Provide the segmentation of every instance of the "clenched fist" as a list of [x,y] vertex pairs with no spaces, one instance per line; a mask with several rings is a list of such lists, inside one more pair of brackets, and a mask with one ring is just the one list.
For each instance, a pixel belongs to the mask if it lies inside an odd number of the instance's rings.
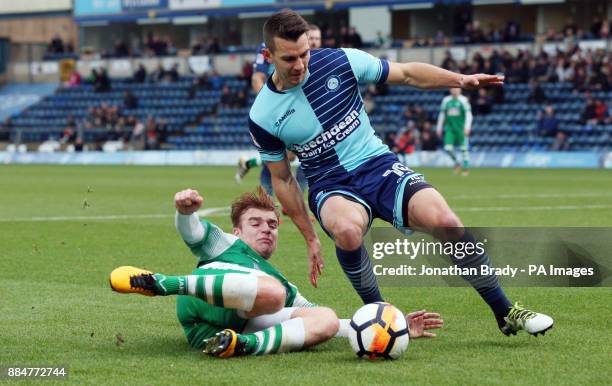
[[180,214],[186,215],[190,215],[194,213],[200,209],[202,205],[203,201],[203,197],[199,194],[197,190],[190,189],[186,189],[175,194],[175,206],[177,210]]

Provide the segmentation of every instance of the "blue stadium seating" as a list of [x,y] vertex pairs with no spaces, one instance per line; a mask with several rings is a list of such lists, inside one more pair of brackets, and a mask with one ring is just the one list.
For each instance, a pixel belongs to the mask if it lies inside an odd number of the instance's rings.
[[[211,114],[220,100],[221,93],[220,89],[198,90],[192,98],[188,99],[192,79],[187,77],[170,84],[136,84],[120,79],[113,80],[111,92],[95,93],[91,85],[62,89],[38,102],[13,118],[12,139],[20,130],[22,142],[37,142],[60,137],[70,115],[79,120],[87,117],[89,108],[103,103],[122,106],[125,91],[130,90],[139,100],[139,108],[121,111],[123,115],[145,120],[149,115],[166,118],[168,125],[166,148],[183,150],[204,149],[219,150],[251,148],[251,140],[246,127],[249,108],[218,108],[216,114]],[[475,117],[470,142],[473,150],[494,151],[522,151],[547,150],[553,142],[553,138],[542,138],[537,131],[538,112],[545,106],[527,102],[529,91],[527,84],[507,84],[505,88],[505,104],[494,105],[491,114]],[[553,105],[562,130],[568,133],[570,150],[612,150],[612,125],[584,125],[580,121],[585,102],[583,96],[573,93],[571,84],[566,83],[542,84],[549,102]],[[425,92],[401,86],[390,86],[388,95],[374,97],[376,108],[369,118],[380,136],[397,131],[405,126],[403,114],[406,105],[421,106],[426,112],[430,120],[435,121],[440,103],[447,91],[433,91]],[[85,141],[102,141],[108,133],[107,128],[97,128],[84,131]],[[222,82],[234,90],[242,89],[246,82],[236,77],[223,77]],[[612,92],[594,92],[593,96],[608,102],[612,99]],[[196,123],[196,117],[206,115],[201,123]]]

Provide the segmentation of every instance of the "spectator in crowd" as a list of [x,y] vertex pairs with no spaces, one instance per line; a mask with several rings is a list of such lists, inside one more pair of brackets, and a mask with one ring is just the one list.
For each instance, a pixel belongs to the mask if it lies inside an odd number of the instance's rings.
[[157,65],[157,67],[150,75],[150,81],[153,83],[158,83],[163,82],[166,76],[166,71],[161,63]]
[[540,111],[540,116],[538,124],[538,131],[541,136],[548,137],[555,137],[559,131],[559,122],[555,115],[552,105],[547,105],[542,113]]
[[164,55],[169,56],[176,56],[178,51],[174,44],[172,40],[169,36],[164,37],[165,47],[165,51]]
[[581,117],[584,124],[588,124],[593,125],[607,123],[608,119],[608,110],[607,106],[603,101],[594,99],[587,93],[585,107],[582,113]]
[[216,54],[221,52],[221,47],[219,41],[219,40],[215,35],[208,40],[208,43],[206,51],[207,54]]
[[447,70],[452,71],[457,71],[458,66],[456,61],[453,58],[450,51],[448,50],[446,51],[445,52],[445,56],[441,64],[441,67]]
[[395,152],[399,155],[405,155],[410,154],[414,152],[416,147],[419,142],[419,134],[415,124],[413,121],[409,121],[406,126],[406,128],[401,131],[396,138],[396,143],[395,143],[397,151]]
[[84,142],[82,137],[80,136],[78,136],[75,140],[74,147],[74,151],[77,152],[82,152],[84,149]]
[[205,53],[205,44],[203,38],[204,37],[200,37],[195,40],[191,46],[191,54],[194,56],[201,55]]
[[544,137],[554,138],[554,139],[549,149],[555,151],[568,150],[569,148],[569,143],[567,140],[567,133],[559,129],[559,122],[555,115],[554,109],[551,105],[547,105],[542,113],[540,113],[540,119],[538,125],[539,134]]
[[238,108],[244,108],[248,106],[248,97],[247,93],[244,89],[240,89],[236,94],[236,96],[234,106]]
[[130,53],[129,48],[126,42],[122,39],[117,38],[116,40],[115,38],[114,53],[114,57],[126,57],[130,56]]
[[556,81],[561,82],[566,82],[573,78],[574,74],[573,71],[573,67],[569,65],[570,64],[562,56],[557,59],[556,63],[555,70]]
[[246,83],[245,87],[249,88],[251,84],[251,78],[253,74],[253,64],[251,61],[245,60],[242,67],[240,76]]
[[376,34],[376,38],[374,42],[374,46],[377,48],[386,48],[390,47],[390,40],[387,36],[386,38],[382,32],[383,31],[378,30]]
[[348,37],[348,42],[349,40],[350,47],[359,49],[363,47],[363,41],[361,36],[357,31],[355,27],[351,27],[350,30]]
[[60,36],[57,34],[55,34],[49,44],[47,48],[47,52],[53,54],[57,54],[64,53],[65,51],[64,43]]
[[80,85],[82,80],[80,74],[77,70],[73,70],[68,80],[65,84],[66,87],[76,87]]
[[13,122],[11,117],[7,117],[4,121],[0,127],[0,140],[3,141],[8,141],[10,137],[10,133],[13,127]]
[[133,126],[132,131],[130,137],[130,148],[133,150],[144,150],[145,146],[145,125],[141,121],[137,120]]
[[146,69],[142,63],[141,62],[138,66],[137,70],[135,71],[133,75],[133,79],[135,83],[143,83],[146,81],[147,73]]
[[323,46],[325,47],[332,48],[336,48],[340,45],[338,45],[338,41],[332,28],[331,27],[326,29],[322,35]]
[[138,98],[133,94],[131,90],[129,90],[124,93],[124,96],[123,105],[125,109],[134,109],[138,108]]
[[178,81],[180,76],[178,70],[178,63],[174,63],[170,69],[170,70],[166,71],[164,75],[164,80],[167,82],[174,83]]
[[158,127],[154,117],[149,115],[144,126],[145,136],[145,150],[155,150],[159,149],[158,134]]
[[101,67],[96,71],[92,69],[92,73],[94,77],[93,81],[94,87],[94,92],[105,92],[110,91],[111,87],[111,82],[107,72],[105,68]]
[[439,143],[439,139],[433,129],[432,122],[426,121],[422,129],[420,137],[421,151],[433,151],[437,150]]
[[77,137],[77,125],[75,120],[71,113],[66,117],[66,125],[62,134],[62,136],[59,141],[62,144],[74,144]]
[[538,104],[545,103],[547,99],[544,90],[541,85],[537,80],[533,79],[529,83],[529,95],[527,101],[529,103],[536,103]]
[[233,107],[236,101],[236,96],[229,87],[228,85],[224,85],[222,89],[222,93],[220,99],[220,107],[225,108],[229,108]]
[[472,103],[475,115],[486,115],[490,113],[492,109],[492,102],[491,98],[488,94],[487,90],[484,88],[480,88],[477,93],[477,97],[475,99]]
[[395,132],[391,131],[385,134],[383,141],[389,148],[391,151],[397,154],[398,152],[397,144],[396,143],[397,135]]

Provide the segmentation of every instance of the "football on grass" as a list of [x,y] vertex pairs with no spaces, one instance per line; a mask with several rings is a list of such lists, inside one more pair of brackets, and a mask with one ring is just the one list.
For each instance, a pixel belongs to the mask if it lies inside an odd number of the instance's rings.
[[348,335],[351,346],[357,355],[362,358],[375,359],[379,358],[390,359],[399,359],[408,347],[409,340],[408,327],[404,316],[402,312],[391,304],[382,302],[377,302],[365,305],[356,311],[350,322],[350,327]]

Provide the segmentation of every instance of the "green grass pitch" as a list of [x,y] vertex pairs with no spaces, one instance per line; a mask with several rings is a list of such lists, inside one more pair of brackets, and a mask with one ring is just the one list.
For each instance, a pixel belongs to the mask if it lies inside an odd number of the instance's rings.
[[[0,165],[0,366],[14,364],[31,366],[68,365],[70,384],[318,384],[608,384],[612,378],[611,288],[507,288],[511,298],[555,317],[555,327],[544,337],[535,338],[524,333],[508,338],[500,333],[489,310],[471,288],[382,288],[386,299],[403,310],[429,309],[441,312],[447,324],[436,339],[412,341],[406,355],[398,361],[373,363],[356,359],[345,340],[337,339],[305,352],[264,357],[215,360],[190,349],[175,318],[174,299],[119,295],[110,290],[107,276],[114,267],[127,264],[146,267],[156,271],[179,274],[190,272],[196,262],[173,229],[173,193],[185,187],[195,187],[205,196],[205,207],[225,207],[241,192],[257,185],[257,173],[251,173],[241,187],[233,183],[234,168],[182,167],[124,167],[18,166]],[[419,170],[444,194],[466,225],[476,226],[612,226],[612,172],[601,170],[476,170],[467,178],[455,177],[446,169]],[[309,286],[302,238],[288,219],[281,227],[278,251],[273,261],[307,298],[335,309],[340,316],[349,317],[361,304],[336,262],[332,242],[320,232],[326,264],[319,290]],[[229,216],[217,214],[211,220],[229,231]]]

